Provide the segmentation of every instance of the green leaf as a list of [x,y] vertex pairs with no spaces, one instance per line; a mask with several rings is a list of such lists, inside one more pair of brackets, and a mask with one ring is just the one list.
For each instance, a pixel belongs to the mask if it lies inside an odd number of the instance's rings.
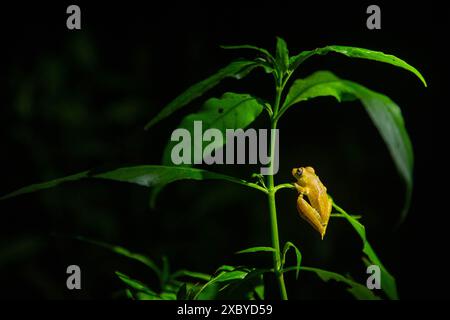
[[130,289],[126,289],[125,292],[125,294],[128,299],[135,300],[135,298],[132,293]]
[[160,279],[161,275],[161,271],[155,263],[151,259],[144,255],[136,253],[131,252],[127,249],[123,247],[109,244],[104,242],[89,239],[81,236],[77,236],[76,239],[82,241],[96,245],[107,249],[115,253],[137,261],[141,262],[155,272]]
[[285,41],[281,38],[277,36],[276,55],[276,62],[278,67],[282,73],[284,73],[288,70],[289,66],[289,55],[287,45]]
[[215,292],[220,290],[220,286],[216,286],[219,284],[242,280],[249,274],[250,270],[243,269],[239,269],[231,266],[224,265],[219,268],[214,276],[206,283],[199,289],[194,298],[194,300],[198,299],[204,290],[212,286],[216,289],[214,289]]
[[139,281],[131,278],[128,276],[118,271],[114,272],[119,278],[124,283],[131,288],[138,291],[141,291],[147,294],[156,296],[157,294]]
[[216,269],[216,272],[215,270],[214,275],[216,275],[223,271],[227,271],[226,272],[235,270],[236,268],[236,267],[229,265],[223,265]]
[[136,292],[135,294],[135,298],[138,300],[162,300],[158,295],[146,294],[148,293],[140,292]]
[[255,298],[254,300],[264,300],[265,298],[265,287],[263,281],[262,283],[256,286],[255,286],[254,290]]
[[[202,131],[204,132],[209,129],[216,129],[220,131],[223,137],[226,137],[226,129],[241,129],[245,128],[249,125],[257,118],[264,108],[264,103],[251,95],[227,92],[220,98],[211,98],[205,102],[199,112],[187,115],[181,122],[178,128],[187,130],[192,138],[191,145],[195,145],[191,149],[191,163],[193,163],[195,154],[203,155],[203,151],[206,146],[217,149],[222,147],[225,143],[225,140],[218,141],[206,142],[200,141],[200,144],[195,144],[193,140],[196,136],[194,130],[194,121],[202,121]],[[171,154],[173,147],[181,142],[173,141],[169,141],[163,153],[163,165],[172,165]],[[165,184],[161,184],[151,190],[150,199],[150,207],[155,208],[156,198],[163,188]],[[201,140],[203,137],[197,137]]]
[[396,282],[395,278],[391,275],[383,265],[368,241],[366,235],[366,231],[364,226],[358,221],[333,202],[333,207],[341,213],[348,221],[359,235],[363,243],[363,251],[367,256],[371,264],[380,266],[381,276],[381,286],[383,291],[385,292],[389,299],[395,300],[399,299],[397,289]]
[[184,283],[173,279],[171,279],[161,286],[163,292],[176,294],[179,290],[179,289],[182,285]]
[[260,48],[256,46],[250,45],[221,45],[220,47],[224,49],[228,49],[235,50],[245,49],[254,50],[263,54],[264,56],[268,61],[273,63],[275,61],[274,57],[270,54],[270,52],[263,48]]
[[266,73],[271,73],[273,72],[273,68],[271,64],[266,60],[263,58],[258,57],[254,59],[254,64],[252,64],[245,68],[238,74],[237,74],[235,78],[240,79],[244,78],[256,68],[258,67],[262,67]]
[[160,294],[161,300],[177,300],[177,295],[174,293],[170,293],[164,292]]
[[292,71],[296,69],[303,62],[310,57],[316,55],[324,55],[330,52],[334,52],[342,54],[348,57],[365,59],[372,60],[389,64],[405,69],[415,74],[422,82],[426,86],[427,86],[426,82],[424,78],[418,70],[403,60],[396,57],[392,55],[385,54],[385,53],[362,48],[345,46],[332,45],[321,48],[318,48],[314,50],[308,51],[304,51],[297,55],[290,58],[290,65],[289,69]]
[[245,277],[245,278],[230,282],[221,287],[218,295],[215,299],[222,300],[249,300],[264,299],[264,283],[263,274],[268,271],[257,269],[252,269]]
[[46,189],[56,186],[64,182],[73,181],[85,178],[96,178],[137,184],[141,186],[150,187],[169,183],[180,180],[222,180],[252,187],[264,192],[264,189],[254,183],[250,183],[244,180],[229,176],[200,169],[190,168],[176,166],[144,165],[132,167],[126,167],[104,172],[87,171],[77,174],[47,182],[31,185],[17,190],[0,198],[2,200],[16,196]]
[[318,71],[305,78],[296,80],[291,86],[280,110],[283,113],[294,104],[314,98],[322,96],[334,96],[340,103],[342,99],[341,95],[343,94],[338,90],[334,86],[343,81],[329,71]]
[[275,252],[275,249],[271,247],[259,246],[255,247],[248,248],[237,252],[235,253],[237,254],[249,253],[266,252]]
[[[361,300],[379,300],[381,299],[377,296],[369,289],[365,286],[350,279],[340,274],[333,272],[317,268],[301,266],[301,271],[306,271],[315,273],[322,281],[327,282],[333,280],[344,283],[344,284],[348,285],[347,291],[353,295],[356,299]],[[298,270],[297,267],[291,267],[283,270],[283,272]]]
[[237,280],[241,280],[245,278],[247,276],[248,272],[249,271],[241,270],[232,270],[234,271],[224,272],[220,273],[220,274],[210,281],[219,282],[223,282]]
[[[248,94],[240,94],[227,92],[220,98],[212,98],[206,101],[199,112],[187,115],[178,127],[180,129],[186,129],[189,133],[192,139],[191,144],[195,146],[191,149],[191,164],[194,164],[194,154],[203,155],[203,151],[206,146],[210,147],[219,148],[225,144],[225,139],[219,141],[215,140],[210,142],[202,142],[195,144],[194,140],[196,137],[194,130],[194,121],[201,121],[202,129],[202,133],[209,129],[216,129],[220,131],[222,137],[226,138],[226,129],[241,129],[245,128],[249,125],[257,118],[264,108],[264,103],[258,99]],[[180,142],[170,140],[165,149],[163,159],[163,164],[167,165],[172,164],[171,157],[172,148]],[[202,136],[196,138],[202,140]]]
[[173,279],[177,279],[179,278],[186,277],[196,279],[204,281],[208,281],[211,279],[211,275],[205,274],[206,273],[195,272],[187,270],[179,270],[171,275],[172,280]]
[[[344,218],[346,217],[341,214],[332,213],[330,216],[331,217],[337,218],[341,218],[346,219]],[[352,215],[350,216],[357,220],[361,219],[363,217],[360,215]]]
[[362,103],[370,117],[386,144],[389,151],[400,174],[405,181],[406,185],[406,195],[405,204],[401,216],[403,221],[409,208],[413,184],[413,154],[412,145],[405,127],[400,108],[388,97],[379,93],[370,90],[356,83],[349,81],[340,79],[330,72],[326,71],[318,71],[304,79],[296,80],[291,87],[284,103],[280,111],[280,116],[290,107],[296,103],[318,97],[327,96],[333,96],[339,101],[345,101],[359,99]]
[[286,259],[286,255],[289,249],[292,248],[295,250],[296,258],[297,262],[296,266],[297,268],[296,275],[296,279],[298,279],[302,258],[302,256],[300,250],[291,242],[286,242],[285,246],[284,246],[282,258],[281,268],[283,268],[285,264]]
[[195,288],[198,290],[193,290],[194,294],[190,297],[192,301],[193,300],[216,300],[217,298],[218,293],[221,287],[221,283],[214,283],[205,287]]
[[215,74],[202,81],[199,82],[190,87],[167,105],[150,121],[146,124],[145,129],[147,130],[158,122],[169,116],[174,112],[180,109],[212,88],[225,78],[230,77],[240,79],[248,74],[250,70],[260,65],[257,61],[242,60],[233,62],[221,69]]
[[82,172],[65,177],[42,183],[32,185],[19,189],[4,196],[0,197],[0,200],[4,200],[10,198],[23,194],[33,192],[44,189],[52,188],[66,182],[75,181],[84,178],[88,177],[89,171],[86,171]]

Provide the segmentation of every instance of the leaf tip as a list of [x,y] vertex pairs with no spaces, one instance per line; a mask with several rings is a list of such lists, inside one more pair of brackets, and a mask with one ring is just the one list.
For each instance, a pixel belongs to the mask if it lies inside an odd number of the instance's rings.
[[5,195],[1,197],[0,196],[0,201],[2,201],[7,199],[11,196],[8,194],[6,195]]
[[144,127],[144,130],[147,131],[154,125],[154,121],[153,120],[149,121]]
[[16,190],[0,197],[0,201],[6,200],[17,196],[23,194],[30,193],[22,190],[23,189],[19,189],[17,190]]
[[428,85],[424,77],[422,76],[421,75],[420,79],[426,88],[428,88]]

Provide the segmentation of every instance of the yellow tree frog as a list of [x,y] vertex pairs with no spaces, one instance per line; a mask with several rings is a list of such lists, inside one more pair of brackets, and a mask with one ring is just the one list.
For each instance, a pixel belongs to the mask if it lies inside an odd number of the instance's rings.
[[[326,188],[315,173],[315,170],[311,167],[301,167],[292,169],[292,174],[297,181],[293,184],[299,193],[297,201],[297,209],[301,217],[311,224],[320,234],[322,239],[324,237],[330,216],[332,207],[332,200],[328,196]],[[309,200],[304,199],[304,195]]]

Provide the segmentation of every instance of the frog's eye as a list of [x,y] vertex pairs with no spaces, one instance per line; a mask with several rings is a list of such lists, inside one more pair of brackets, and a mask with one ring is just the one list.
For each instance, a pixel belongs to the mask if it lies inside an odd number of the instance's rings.
[[303,171],[303,169],[302,168],[298,168],[296,172],[296,176],[299,177],[302,175]]

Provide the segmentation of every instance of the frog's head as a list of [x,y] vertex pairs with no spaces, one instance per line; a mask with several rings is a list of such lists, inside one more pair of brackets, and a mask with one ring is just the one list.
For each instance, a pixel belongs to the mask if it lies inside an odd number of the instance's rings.
[[301,167],[299,168],[293,168],[292,171],[292,175],[295,179],[299,179],[302,175],[303,173],[303,169],[305,169]]
[[315,172],[313,168],[311,167],[298,167],[300,168],[296,168],[292,169],[292,174],[294,178],[298,181],[300,181],[307,182],[310,178],[315,177]]

